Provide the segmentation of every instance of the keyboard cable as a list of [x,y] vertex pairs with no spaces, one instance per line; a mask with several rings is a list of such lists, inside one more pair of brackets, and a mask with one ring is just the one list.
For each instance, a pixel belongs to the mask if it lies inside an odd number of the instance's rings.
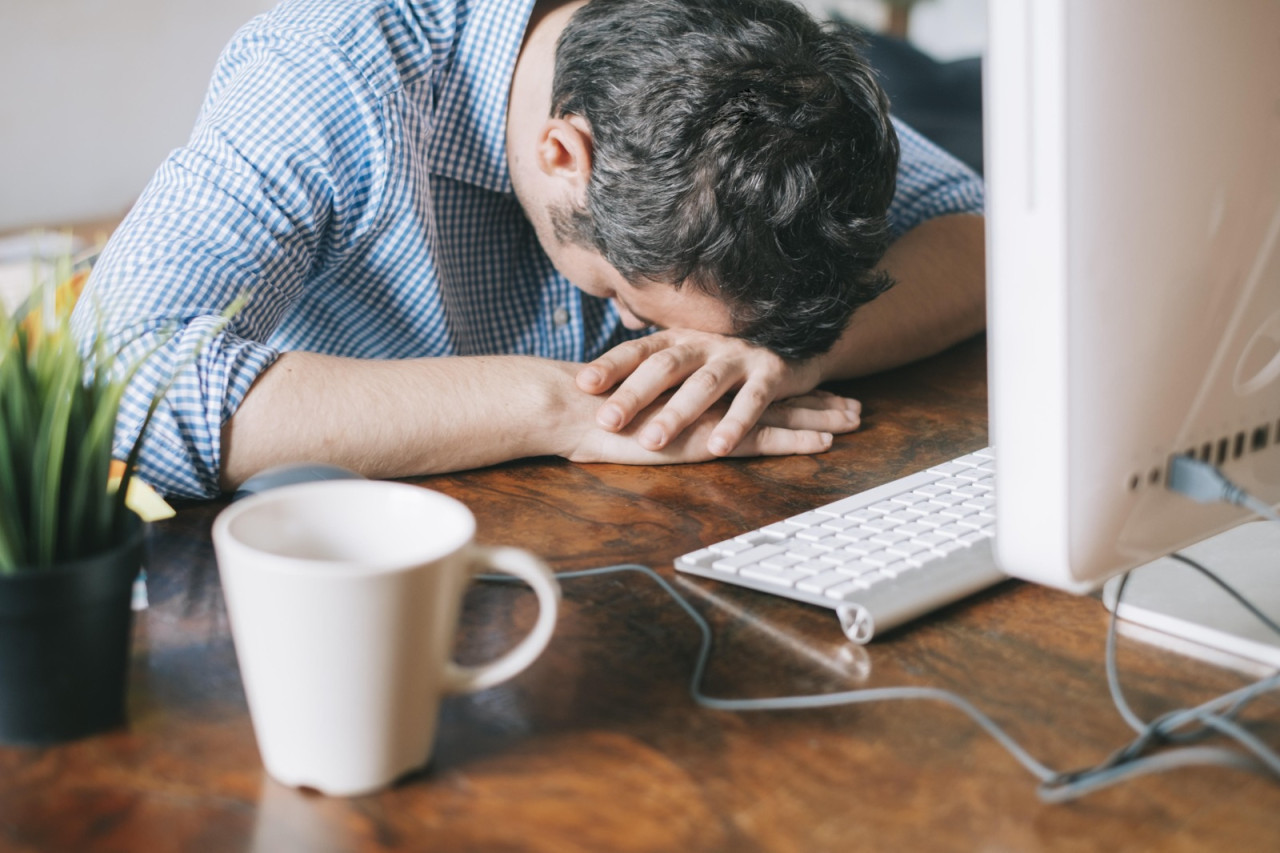
[[[1138,736],[1093,767],[1058,773],[1037,759],[987,715],[964,697],[945,689],[913,686],[866,688],[820,694],[756,698],[721,698],[704,694],[702,685],[714,638],[708,621],[664,578],[648,566],[629,563],[555,574],[558,580],[572,580],[633,571],[649,577],[687,614],[700,631],[700,645],[690,678],[689,695],[698,707],[729,712],[795,710],[892,701],[939,701],[964,713],[1039,781],[1037,792],[1043,802],[1064,803],[1135,777],[1190,766],[1214,765],[1261,772],[1280,781],[1280,755],[1236,720],[1248,703],[1280,687],[1280,672],[1195,706],[1168,712],[1150,721],[1143,720],[1131,709],[1121,687],[1116,657],[1117,611],[1128,575],[1121,578],[1108,628],[1105,657],[1108,687],[1118,712]],[[1225,501],[1245,507],[1270,520],[1280,522],[1280,516],[1264,502],[1239,488],[1214,467],[1193,459],[1194,467],[1175,462],[1169,487],[1202,503]],[[1279,636],[1280,626],[1212,571],[1183,554],[1170,555],[1197,570],[1226,591]],[[1240,748],[1187,745],[1216,734],[1235,742]],[[505,575],[478,575],[477,580],[504,583],[519,582]]]

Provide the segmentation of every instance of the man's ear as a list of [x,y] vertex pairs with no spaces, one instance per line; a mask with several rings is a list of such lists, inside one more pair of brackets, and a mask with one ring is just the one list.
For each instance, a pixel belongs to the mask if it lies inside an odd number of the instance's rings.
[[577,115],[570,115],[563,118],[549,118],[544,125],[538,138],[536,149],[536,163],[540,171],[549,178],[564,182],[576,198],[584,198],[591,171],[593,143],[590,127],[585,118]]

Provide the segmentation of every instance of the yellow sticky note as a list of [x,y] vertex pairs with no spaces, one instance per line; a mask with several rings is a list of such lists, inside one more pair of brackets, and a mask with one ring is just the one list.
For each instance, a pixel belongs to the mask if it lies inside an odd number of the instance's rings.
[[[137,477],[132,477],[130,481],[125,501],[127,506],[132,510],[145,522],[153,522],[173,517],[177,514],[156,491]],[[114,459],[111,464],[108,484],[111,489],[118,488],[124,469],[124,463]]]

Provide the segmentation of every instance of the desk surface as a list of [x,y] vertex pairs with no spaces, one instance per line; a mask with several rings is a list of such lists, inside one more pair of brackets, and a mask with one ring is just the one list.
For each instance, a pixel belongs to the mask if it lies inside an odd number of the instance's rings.
[[[1032,777],[960,713],[934,703],[886,704],[806,711],[735,714],[698,709],[686,692],[699,638],[694,625],[650,580],[635,574],[565,581],[561,621],[547,653],[514,681],[474,696],[446,699],[432,766],[379,795],[343,801],[295,791],[268,780],[261,767],[240,682],[208,531],[220,503],[189,505],[151,531],[150,608],[136,619],[129,725],[124,730],[49,749],[0,749],[0,850],[349,850],[724,851],[1141,849],[1145,850],[1280,849],[1280,788],[1250,774],[1214,769],[1185,770],[1132,781],[1065,806],[1041,804]],[[673,556],[986,444],[985,348],[978,340],[917,366],[844,386],[865,403],[865,427],[821,457],[726,461],[683,467],[582,466],[544,458],[420,481],[469,503],[477,515],[481,542],[521,544],[541,554],[559,571],[637,560],[674,579]],[[716,642],[705,688],[714,696],[757,697],[891,685],[932,685],[964,693],[1048,765],[1064,770],[1094,764],[1131,736],[1108,699],[1103,668],[1106,615],[1099,602],[1011,581],[862,649],[844,641],[832,613],[682,576],[676,585],[712,623]],[[1122,639],[1119,658],[1131,702],[1144,716],[1192,702],[1242,683],[1231,674]],[[475,588],[467,599],[458,654],[466,662],[490,658],[531,625],[535,607],[527,591],[496,584]],[[1269,699],[1258,707],[1275,742],[1280,705]]]

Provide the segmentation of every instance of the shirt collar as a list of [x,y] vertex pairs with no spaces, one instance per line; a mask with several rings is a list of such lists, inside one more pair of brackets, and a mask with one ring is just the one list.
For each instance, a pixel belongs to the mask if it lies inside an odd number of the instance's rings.
[[461,27],[456,50],[437,88],[432,135],[427,154],[429,168],[434,173],[496,192],[511,193],[512,189],[506,151],[506,120],[511,78],[534,0],[482,0],[473,4],[460,3]]

